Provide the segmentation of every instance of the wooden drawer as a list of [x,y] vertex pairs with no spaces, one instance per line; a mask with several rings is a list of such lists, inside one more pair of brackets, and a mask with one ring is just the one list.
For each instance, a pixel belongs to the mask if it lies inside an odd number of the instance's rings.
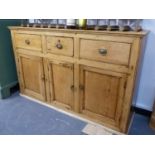
[[81,39],[80,42],[80,58],[83,58],[92,60],[101,61],[118,64],[128,65],[130,57],[130,52],[131,44],[118,42],[107,41],[99,40],[95,40]]
[[41,51],[42,49],[41,36],[39,35],[23,34],[17,33],[15,36],[16,49],[17,48],[30,49],[32,50]]
[[73,56],[73,38],[67,37],[59,37],[51,36],[47,36],[46,41],[47,39],[47,51],[48,53],[59,54],[67,56]]

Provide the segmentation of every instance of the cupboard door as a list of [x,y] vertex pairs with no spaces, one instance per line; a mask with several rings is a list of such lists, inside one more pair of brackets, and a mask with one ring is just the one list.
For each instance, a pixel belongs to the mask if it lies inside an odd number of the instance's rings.
[[81,113],[82,113],[105,123],[118,127],[119,125],[121,114],[121,109],[124,96],[124,95],[126,76],[123,74],[105,70],[93,68],[91,67],[81,66],[80,69],[80,108]]
[[64,62],[49,61],[48,63],[49,73],[50,88],[51,102],[55,103],[55,104],[59,105],[68,109],[72,109],[73,101],[73,93],[74,89],[73,80],[73,64]]
[[18,54],[19,66],[19,70],[21,82],[21,92],[29,96],[35,97],[35,98],[40,100],[45,101],[45,90],[44,77],[43,62],[42,58],[41,58],[37,56],[26,55],[22,54]]

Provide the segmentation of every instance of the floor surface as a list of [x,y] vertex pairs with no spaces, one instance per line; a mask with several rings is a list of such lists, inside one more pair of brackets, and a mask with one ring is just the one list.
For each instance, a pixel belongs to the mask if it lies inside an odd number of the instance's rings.
[[135,114],[131,127],[129,131],[129,135],[155,135],[155,130],[151,129],[149,126],[149,124],[150,118],[146,116],[139,114]]
[[[39,104],[33,101],[31,101],[23,97],[19,96],[19,94],[15,92],[12,96],[6,99],[2,100],[0,100],[0,135],[83,135],[82,129],[87,125],[87,123],[78,119],[69,116],[59,112],[55,110]],[[129,135],[155,135],[155,130],[150,129],[148,125],[149,123],[149,118],[142,115],[136,114],[135,115],[129,133]]]
[[14,95],[9,98],[4,100],[0,100],[0,133],[1,135],[5,134],[18,135],[45,135],[49,134],[54,135],[62,135],[60,134],[66,135],[70,134],[71,135],[78,135],[83,134],[82,130],[86,124],[86,123],[82,121],[69,116],[52,109],[44,106],[37,103],[24,98],[18,95],[20,94],[16,93]]

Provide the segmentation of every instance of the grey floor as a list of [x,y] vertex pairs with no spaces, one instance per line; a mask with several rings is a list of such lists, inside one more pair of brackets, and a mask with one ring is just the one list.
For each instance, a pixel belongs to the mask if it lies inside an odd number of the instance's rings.
[[80,131],[85,127],[86,123],[80,120],[76,119],[52,109],[39,104],[35,102],[29,100],[22,97],[17,93],[14,94],[14,95],[9,98],[4,100],[0,100],[0,133],[1,135],[5,134],[18,135],[42,135],[46,134],[57,135],[62,135],[60,134],[66,135],[70,134],[71,135],[79,135],[84,134]]
[[[16,93],[15,93],[10,97],[6,99],[2,100],[0,100],[0,135],[83,135],[82,130],[86,125],[87,123],[83,121],[74,118],[56,111],[52,109],[39,104],[19,96],[18,92]],[[155,131],[149,128],[148,124],[150,119],[142,115],[136,114],[135,115],[135,116],[129,132],[130,135],[155,135]]]
[[155,130],[151,129],[149,126],[149,124],[150,118],[146,116],[139,114],[135,114],[131,127],[129,131],[129,135],[155,135]]

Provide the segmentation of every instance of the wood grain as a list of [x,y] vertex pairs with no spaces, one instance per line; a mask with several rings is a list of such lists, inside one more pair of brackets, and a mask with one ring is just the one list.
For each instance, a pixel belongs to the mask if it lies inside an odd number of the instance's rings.
[[118,105],[122,105],[123,101],[124,93],[124,88],[125,76],[122,74],[117,73],[108,71],[101,70],[89,67],[82,66],[80,74],[84,74],[82,75],[81,76],[80,83],[83,87],[81,90],[81,112],[85,112],[87,111],[93,113],[94,117],[96,116],[102,118],[106,117],[113,120],[113,121],[117,120],[118,126],[120,122],[118,121],[120,116],[119,117],[122,108],[123,107]]
[[21,48],[33,50],[42,52],[40,51],[42,51],[41,36],[39,35],[33,35],[25,34],[17,33],[16,35],[15,33],[16,47],[17,48]]
[[68,107],[72,108],[74,91],[73,74],[73,66],[74,65],[63,62],[58,62],[50,61],[50,64],[47,64],[51,67],[49,67],[49,71],[50,83],[52,91],[53,91],[51,99],[53,99],[50,101],[56,101],[64,104],[70,106]]
[[[117,42],[103,41],[99,40],[95,40],[81,39],[80,42],[80,58],[83,58],[91,60],[107,62],[112,63],[125,65],[129,65],[128,64],[130,53],[130,47],[131,45],[129,44]],[[107,51],[107,54],[103,55],[98,51],[102,49]]]
[[22,85],[22,92],[26,94],[34,97],[39,99],[43,101],[45,101],[45,86],[44,81],[45,75],[44,77],[43,63],[42,58],[41,58],[37,56],[32,56],[20,54],[18,54],[19,64],[19,68]]
[[[41,100],[46,101],[46,103],[73,111],[77,113],[81,116],[100,123],[119,131],[123,132],[127,132],[131,111],[130,111],[135,83],[136,75],[138,70],[139,58],[141,54],[143,41],[147,32],[117,32],[86,30],[78,30],[39,28],[9,27],[11,31],[12,40],[20,88],[21,93],[35,98]],[[98,49],[107,49],[107,55],[100,55]],[[58,41],[62,44],[63,48],[59,50],[56,46]],[[26,40],[30,40],[29,44]]]
[[[56,37],[48,36],[46,37],[47,47],[47,51],[48,53],[52,53],[60,55],[71,56],[73,56],[73,38],[65,37]],[[62,45],[62,49],[57,48],[56,46],[58,43]]]

